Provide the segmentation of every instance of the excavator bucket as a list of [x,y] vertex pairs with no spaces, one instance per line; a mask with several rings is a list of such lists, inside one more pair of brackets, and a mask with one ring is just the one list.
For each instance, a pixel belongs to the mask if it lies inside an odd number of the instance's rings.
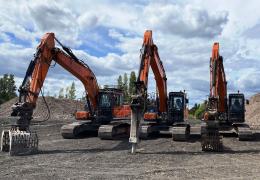
[[1,140],[1,151],[4,152],[10,152],[8,153],[12,156],[24,155],[33,154],[37,152],[38,150],[38,137],[36,132],[32,132],[29,130],[25,131],[15,130],[4,130],[2,131]]

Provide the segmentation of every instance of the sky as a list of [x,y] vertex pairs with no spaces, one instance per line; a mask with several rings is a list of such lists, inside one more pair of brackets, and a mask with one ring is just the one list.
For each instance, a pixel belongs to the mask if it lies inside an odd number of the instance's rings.
[[[137,1],[133,0],[118,1],[114,0],[72,0],[66,0],[60,1],[56,0],[30,0],[26,1],[18,0],[0,0],[0,76],[6,73],[14,73],[17,87],[20,85],[28,65],[34,54],[42,36],[47,32],[54,32],[56,37],[65,45],[70,47],[77,56],[90,66],[97,77],[98,85],[115,84],[119,75],[133,71],[138,72],[140,60],[139,56],[145,30],[153,30],[153,41],[157,45],[160,57],[166,70],[168,91],[175,91],[186,90],[191,104],[205,100],[209,93],[209,61],[211,54],[211,49],[214,42],[220,42],[220,53],[223,57],[229,92],[242,92],[248,97],[260,91],[260,20],[259,1],[255,0],[248,1],[240,0],[195,0],[191,1],[185,0],[141,0]],[[44,92],[48,92],[52,95],[58,94],[60,88],[68,86],[74,81],[76,84],[77,96],[81,98],[84,94],[84,88],[81,82],[63,69],[58,64],[49,70],[44,85]],[[156,87],[154,77],[150,70],[148,92],[154,92]]]

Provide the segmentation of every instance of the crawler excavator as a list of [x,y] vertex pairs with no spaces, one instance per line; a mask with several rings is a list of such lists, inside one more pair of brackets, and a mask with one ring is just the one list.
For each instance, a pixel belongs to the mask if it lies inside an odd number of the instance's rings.
[[[190,125],[184,121],[184,114],[187,100],[186,97],[186,93],[182,92],[170,92],[167,98],[167,80],[165,72],[162,61],[160,59],[157,46],[153,43],[152,34],[152,30],[147,30],[144,34],[144,38],[140,56],[140,65],[137,80],[135,84],[135,93],[132,97],[131,107],[132,111],[131,118],[131,123],[130,136],[129,140],[132,144],[132,153],[135,153],[137,143],[139,142],[139,134],[141,138],[147,138],[151,134],[158,133],[166,131],[172,133],[174,140],[185,140],[188,136],[190,132]],[[149,71],[150,65],[155,77],[157,90],[159,95],[158,102],[158,112],[147,112],[147,97],[148,77]]]
[[[71,49],[61,44],[55,36],[54,33],[46,33],[41,40],[33,59],[30,63],[27,70],[22,84],[19,89],[19,101],[13,105],[11,129],[2,131],[1,142],[1,151],[9,152],[12,155],[29,154],[38,150],[38,138],[36,132],[31,131],[30,127],[31,121],[33,118],[33,111],[36,106],[36,103],[48,71],[52,61],[59,64],[82,82],[86,90],[87,110],[85,111],[78,111],[75,115],[77,121],[67,125],[62,126],[61,131],[61,135],[65,138],[76,138],[80,133],[97,132],[100,137],[105,139],[109,139],[115,136],[124,134],[124,133],[129,135],[130,124],[123,121],[127,119],[130,121],[131,110],[129,105],[123,105],[123,91],[115,88],[109,88],[99,89],[95,74],[92,71],[89,66],[75,56],[71,50]],[[62,49],[55,46],[55,40],[62,48]]]
[[222,131],[229,131],[234,129],[238,136],[238,140],[249,140],[253,139],[253,135],[251,130],[249,126],[245,122],[245,99],[244,95],[238,91],[238,93],[234,93],[227,95],[227,83],[225,75],[224,67],[223,62],[223,57],[219,53],[219,43],[213,43],[212,55],[210,59],[210,93],[207,104],[206,109],[204,116],[204,121],[201,127],[201,145],[203,151],[223,151],[222,137],[220,133]]

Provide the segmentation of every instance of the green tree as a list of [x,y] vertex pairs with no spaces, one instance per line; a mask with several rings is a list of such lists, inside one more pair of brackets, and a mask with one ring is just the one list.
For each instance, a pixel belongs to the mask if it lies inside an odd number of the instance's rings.
[[119,88],[123,88],[123,83],[122,76],[120,74],[117,80],[117,84]]
[[64,88],[61,88],[59,92],[58,98],[61,99],[65,98],[64,97]]
[[134,71],[132,71],[130,75],[129,84],[129,94],[130,96],[133,95],[134,91],[135,93],[135,88],[136,76]]
[[129,94],[128,89],[129,91],[128,86],[128,78],[127,73],[124,73],[123,84],[124,97],[127,102],[129,101]]
[[69,97],[70,86],[68,86],[67,88],[66,86],[65,97],[67,100]]
[[9,100],[17,96],[16,93],[16,88],[15,83],[14,76],[13,74],[7,75],[9,74],[3,74],[5,75],[1,78],[0,79],[0,104]]
[[68,98],[73,100],[76,99],[76,91],[75,84],[74,81],[70,87],[69,86],[68,93]]
[[193,116],[194,116],[194,115],[196,111],[199,107],[199,104],[195,103],[193,107],[189,110],[189,114]]
[[205,101],[201,104],[200,104],[198,108],[195,112],[195,114],[194,114],[197,119],[202,119],[206,110],[206,107],[207,101]]

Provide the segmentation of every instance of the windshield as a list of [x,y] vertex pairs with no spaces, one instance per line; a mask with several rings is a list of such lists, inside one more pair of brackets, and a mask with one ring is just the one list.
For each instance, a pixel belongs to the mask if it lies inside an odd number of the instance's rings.
[[123,96],[120,94],[114,94],[113,97],[115,104],[115,106],[119,106],[123,104]]
[[102,107],[111,107],[111,103],[110,98],[108,94],[101,94],[100,97],[99,102],[99,106]]
[[170,103],[169,101],[170,105],[169,103],[170,108],[173,108],[177,110],[182,110],[184,106],[183,99],[183,97],[180,97],[176,96],[174,97],[170,97]]
[[232,97],[231,101],[230,104],[231,102],[230,110],[234,112],[238,112],[243,110],[243,98],[237,97]]

